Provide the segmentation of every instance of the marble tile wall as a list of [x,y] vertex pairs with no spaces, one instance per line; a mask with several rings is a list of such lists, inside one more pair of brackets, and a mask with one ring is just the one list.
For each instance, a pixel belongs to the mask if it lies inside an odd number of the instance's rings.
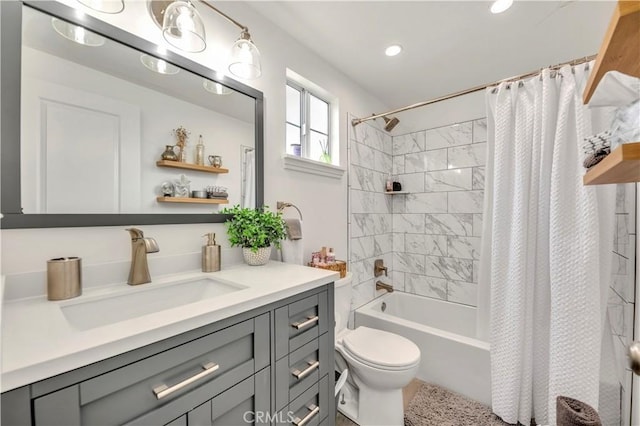
[[[602,370],[613,372],[613,381],[611,374],[601,378],[600,401],[600,410],[608,417],[602,419],[604,424],[630,424],[631,384],[632,374],[627,364],[626,349],[633,339],[635,299],[636,243],[637,234],[636,225],[636,184],[631,184],[617,185],[616,210],[616,226],[614,234],[614,247],[612,255],[612,276],[608,294],[607,315],[607,326],[603,343]],[[612,351],[606,351],[608,345],[612,345]]]
[[484,188],[484,170],[486,151],[486,118],[393,137],[392,173],[409,194],[392,196],[393,266],[393,284],[407,292],[458,303],[475,306],[477,297],[477,269],[479,264]]
[[353,276],[353,305],[354,309],[375,298],[374,259],[383,259],[385,264],[389,269],[389,281],[393,276],[392,267],[393,263],[392,204],[391,197],[384,194],[386,180],[392,169],[392,138],[388,133],[378,128],[371,122],[366,122],[354,127],[350,126],[348,153],[349,171],[348,175],[349,195],[349,213],[348,217],[349,241],[349,269]]

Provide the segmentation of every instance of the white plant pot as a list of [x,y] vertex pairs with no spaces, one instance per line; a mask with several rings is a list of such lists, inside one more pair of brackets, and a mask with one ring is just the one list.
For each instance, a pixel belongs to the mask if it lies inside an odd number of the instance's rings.
[[253,252],[250,248],[243,248],[242,250],[244,259],[247,264],[252,266],[256,266],[265,265],[269,261],[271,254],[271,246],[267,247],[259,248],[257,252]]

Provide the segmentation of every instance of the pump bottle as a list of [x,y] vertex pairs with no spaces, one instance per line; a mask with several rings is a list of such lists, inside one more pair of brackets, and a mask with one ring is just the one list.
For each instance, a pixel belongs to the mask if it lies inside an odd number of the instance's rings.
[[216,244],[215,237],[216,233],[207,233],[202,236],[208,238],[207,244],[202,247],[202,272],[213,272],[220,271],[221,267],[221,246]]

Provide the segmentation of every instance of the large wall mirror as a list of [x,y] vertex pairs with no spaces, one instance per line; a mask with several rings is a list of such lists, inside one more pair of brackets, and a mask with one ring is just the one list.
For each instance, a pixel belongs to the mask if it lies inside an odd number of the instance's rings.
[[[262,93],[153,44],[86,15],[79,21],[73,9],[56,2],[29,2],[2,2],[2,127],[2,228],[15,228],[221,222],[226,216],[217,213],[224,205],[261,206],[263,201],[263,102]],[[175,130],[181,127],[188,132],[184,161],[162,160],[178,141]],[[201,138],[204,145],[204,166],[198,166],[197,144]],[[212,168],[213,156],[219,156],[223,165]],[[205,191],[195,195],[190,191]]]

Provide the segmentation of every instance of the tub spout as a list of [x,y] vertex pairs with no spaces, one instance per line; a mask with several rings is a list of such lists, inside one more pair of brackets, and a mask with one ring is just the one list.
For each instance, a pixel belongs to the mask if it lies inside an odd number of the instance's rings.
[[376,284],[376,290],[385,290],[390,293],[394,291],[393,286],[389,284],[384,283],[381,281],[377,281]]

